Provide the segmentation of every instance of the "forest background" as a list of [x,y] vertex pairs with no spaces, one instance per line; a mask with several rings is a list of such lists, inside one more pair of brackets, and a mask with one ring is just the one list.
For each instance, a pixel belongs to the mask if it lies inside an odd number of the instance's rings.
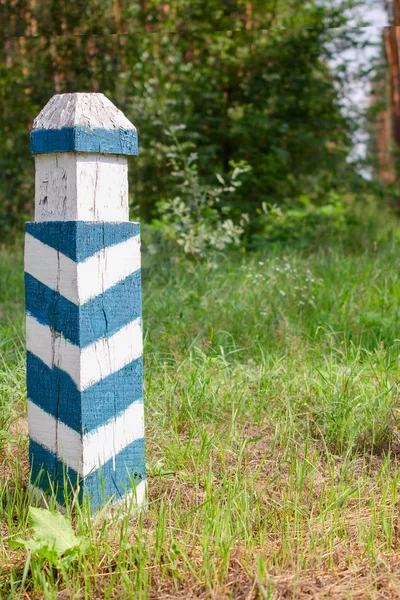
[[[230,244],[256,248],[271,240],[294,239],[307,244],[333,236],[348,230],[353,240],[358,210],[364,215],[373,208],[396,204],[396,172],[392,136],[386,134],[393,114],[390,110],[390,74],[382,43],[381,59],[361,66],[347,54],[371,44],[362,29],[367,13],[365,2],[342,0],[335,2],[288,0],[242,0],[195,2],[180,0],[170,2],[119,0],[102,1],[6,0],[0,2],[1,41],[0,82],[0,239],[9,242],[33,215],[34,173],[29,147],[31,122],[53,94],[76,91],[100,91],[107,95],[139,129],[140,158],[132,160],[130,172],[131,218],[140,217],[144,224],[144,242],[150,252],[173,247],[193,256],[205,255],[211,248],[223,250]],[[362,108],[349,104],[349,90],[355,80],[374,87],[369,115]],[[367,158],[350,157],[359,128],[371,132]]]

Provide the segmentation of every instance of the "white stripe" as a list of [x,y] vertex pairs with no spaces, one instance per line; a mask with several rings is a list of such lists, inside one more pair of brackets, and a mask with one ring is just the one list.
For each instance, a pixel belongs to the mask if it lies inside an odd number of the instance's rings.
[[79,433],[54,418],[28,399],[28,412],[29,434],[32,440],[45,447],[62,460],[65,465],[71,468],[84,477],[100,467],[131,443],[144,437],[144,407],[142,402],[136,402],[132,404],[121,414],[110,420],[104,425],[82,437]]
[[128,407],[123,413],[107,422],[107,423],[96,430],[85,435],[83,439],[83,475],[85,476],[100,466],[104,464],[128,445],[134,441],[144,437],[144,406],[142,402],[135,402]]
[[61,334],[56,332],[48,326],[41,324],[31,316],[26,315],[26,341],[27,349],[40,359],[50,368],[56,366],[68,373],[81,392],[95,383],[117,371],[141,356],[143,351],[141,323],[141,318],[136,319],[111,336],[101,338],[90,345],[82,349],[66,340]]
[[73,303],[78,304],[77,264],[73,261],[49,246],[41,242],[29,234],[25,234],[25,271],[50,288],[57,291]]
[[123,512],[131,509],[134,510],[138,508],[146,509],[148,506],[148,492],[147,479],[137,484],[135,488],[132,492],[127,493],[124,497],[115,501],[110,505],[109,510],[121,508]]
[[65,464],[70,467],[79,472],[78,468],[82,463],[82,439],[80,434],[58,420],[28,399],[28,422],[30,438],[35,442],[45,447],[62,459]]
[[57,291],[76,305],[84,303],[105,291],[110,287],[118,283],[140,268],[140,236],[134,236],[126,241],[100,250],[84,261],[77,263],[53,248],[43,243],[29,234],[25,234],[25,271],[50,288]]
[[79,347],[70,343],[59,333],[47,326],[40,323],[31,316],[27,314],[26,319],[26,344],[27,350],[33,353],[45,363],[50,368],[56,366],[62,369],[68,373],[79,387],[80,365],[81,353]]

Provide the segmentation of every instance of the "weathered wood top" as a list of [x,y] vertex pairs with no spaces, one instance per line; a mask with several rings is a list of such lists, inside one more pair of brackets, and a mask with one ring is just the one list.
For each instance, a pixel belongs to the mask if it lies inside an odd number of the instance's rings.
[[33,122],[33,128],[31,134],[31,151],[35,154],[44,154],[72,152],[125,155],[138,155],[138,138],[136,128],[125,116],[103,93],[73,93],[53,96]]
[[127,129],[136,130],[135,126],[131,123],[119,109],[102,93],[67,93],[53,96],[34,120],[33,123],[33,130],[42,129],[56,129],[69,128],[81,126],[111,130],[122,129]]

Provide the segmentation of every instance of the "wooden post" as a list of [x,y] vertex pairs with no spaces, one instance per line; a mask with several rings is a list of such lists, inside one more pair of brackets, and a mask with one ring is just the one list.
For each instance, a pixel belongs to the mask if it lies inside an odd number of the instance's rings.
[[25,260],[28,419],[30,440],[31,485],[45,493],[54,488],[59,504],[64,505],[65,496],[77,488],[79,501],[89,498],[91,509],[95,510],[109,500],[117,502],[133,496],[138,505],[145,503],[146,493],[142,375],[142,348],[140,238],[139,224],[128,222],[128,202],[127,155],[138,155],[137,132],[132,124],[102,93],[59,94],[52,98],[34,121],[31,137],[31,150],[35,156],[35,221],[26,224]]

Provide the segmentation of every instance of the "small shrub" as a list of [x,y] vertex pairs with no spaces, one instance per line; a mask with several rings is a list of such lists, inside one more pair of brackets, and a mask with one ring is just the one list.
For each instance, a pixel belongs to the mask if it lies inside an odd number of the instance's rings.
[[181,145],[177,139],[176,128],[168,131],[172,141],[172,150],[168,155],[172,169],[172,174],[177,180],[179,195],[174,198],[160,201],[157,206],[159,217],[148,227],[149,241],[147,246],[150,253],[156,253],[158,244],[173,246],[188,256],[200,258],[206,256],[209,251],[223,251],[229,246],[239,246],[243,233],[247,215],[242,215],[241,222],[236,224],[231,216],[232,210],[228,200],[241,185],[241,176],[250,170],[249,165],[243,161],[236,163],[232,161],[230,174],[225,179],[219,174],[215,175],[217,182],[213,185],[204,184],[201,180],[197,164],[198,156],[196,152],[184,153],[194,146],[190,144]]
[[388,235],[390,231],[390,218],[379,230],[378,225],[382,225],[382,212],[387,214],[387,210],[378,212],[376,205],[370,207],[368,202],[353,201],[347,202],[333,191],[328,197],[326,203],[320,206],[312,203],[309,197],[304,195],[300,196],[298,204],[279,207],[275,205],[269,205],[264,202],[258,211],[257,226],[257,232],[253,235],[251,243],[253,248],[260,249],[272,243],[289,244],[299,248],[311,248],[341,242],[351,248],[364,247],[366,243],[373,247],[377,240]]

